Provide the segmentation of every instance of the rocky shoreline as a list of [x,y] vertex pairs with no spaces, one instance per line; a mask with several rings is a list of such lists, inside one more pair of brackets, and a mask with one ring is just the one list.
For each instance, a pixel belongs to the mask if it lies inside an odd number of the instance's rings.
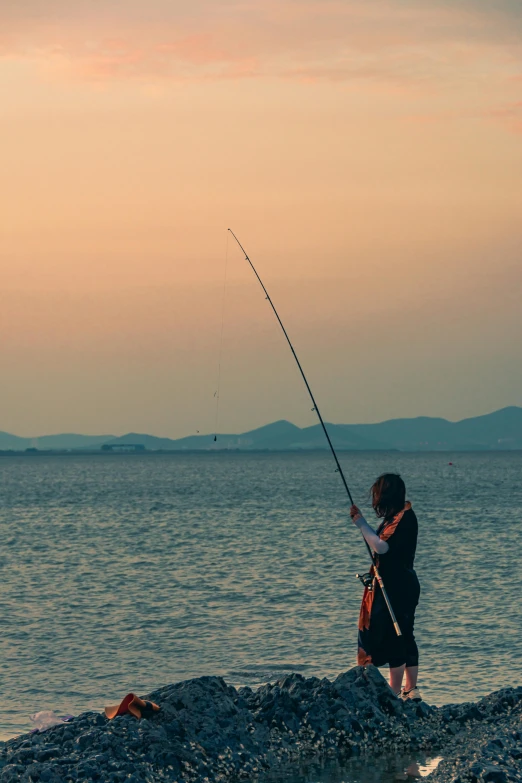
[[62,725],[7,741],[0,751],[0,783],[87,781],[145,783],[168,781],[187,783],[256,779],[279,766],[308,758],[324,756],[341,759],[360,756],[420,750],[445,757],[435,772],[427,780],[433,783],[522,783],[522,687],[502,689],[477,702],[433,708],[423,703],[404,704],[394,697],[378,669],[355,667],[332,681],[293,674],[254,690],[247,688],[235,689],[219,677],[203,677],[164,687],[145,697],[161,705],[161,711],[149,719],[137,720],[129,714],[109,721],[100,713],[86,713]]

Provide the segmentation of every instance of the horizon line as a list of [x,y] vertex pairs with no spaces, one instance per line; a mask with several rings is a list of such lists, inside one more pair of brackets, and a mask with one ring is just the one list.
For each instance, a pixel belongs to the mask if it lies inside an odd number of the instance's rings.
[[[202,433],[198,432],[176,437],[164,435],[155,435],[149,432],[139,432],[135,430],[130,430],[119,435],[115,435],[111,433],[97,434],[87,434],[80,432],[67,431],[28,436],[18,435],[6,430],[0,430],[0,435],[5,435],[23,440],[34,441],[45,438],[74,436],[72,437],[119,439],[131,435],[144,436],[167,440],[177,441],[193,437],[211,437],[215,435],[228,436],[242,435],[262,429],[278,423],[287,423],[302,431],[317,426],[321,426],[319,422],[302,427],[287,419],[277,419],[255,427],[239,432],[214,432]],[[482,418],[509,410],[522,410],[522,405],[509,405],[485,413],[454,420],[439,416],[421,415],[409,417],[405,416],[370,422],[349,423],[325,421],[326,426],[346,426],[350,427],[369,426],[375,426],[398,421],[415,421],[422,419],[444,421],[452,424],[456,424],[473,419]]]

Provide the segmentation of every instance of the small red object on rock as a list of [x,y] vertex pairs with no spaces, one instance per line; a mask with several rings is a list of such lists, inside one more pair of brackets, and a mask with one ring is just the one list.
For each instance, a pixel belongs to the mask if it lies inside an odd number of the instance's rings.
[[112,719],[129,713],[140,719],[160,710],[159,706],[152,702],[144,700],[132,693],[128,693],[118,706],[105,707],[105,714],[108,719]]

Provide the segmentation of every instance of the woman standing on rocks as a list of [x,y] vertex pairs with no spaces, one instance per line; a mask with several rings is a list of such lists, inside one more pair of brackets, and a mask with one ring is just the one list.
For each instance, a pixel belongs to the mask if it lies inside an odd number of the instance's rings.
[[357,506],[352,506],[350,513],[352,519],[375,554],[374,557],[402,634],[397,636],[381,590],[376,579],[365,589],[360,611],[358,665],[390,666],[390,688],[404,700],[422,700],[417,686],[419,654],[413,631],[415,610],[419,600],[420,586],[414,567],[418,530],[417,518],[409,502],[405,501],[406,491],[404,482],[398,474],[382,474],[370,489],[372,504],[378,518],[382,520],[376,531],[366,522]]

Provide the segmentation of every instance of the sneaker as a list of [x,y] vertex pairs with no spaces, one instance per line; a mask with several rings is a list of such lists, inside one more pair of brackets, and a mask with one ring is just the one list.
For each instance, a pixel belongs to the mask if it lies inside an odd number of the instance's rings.
[[400,695],[404,702],[410,701],[422,701],[422,697],[418,688],[416,687],[407,691],[403,689]]

